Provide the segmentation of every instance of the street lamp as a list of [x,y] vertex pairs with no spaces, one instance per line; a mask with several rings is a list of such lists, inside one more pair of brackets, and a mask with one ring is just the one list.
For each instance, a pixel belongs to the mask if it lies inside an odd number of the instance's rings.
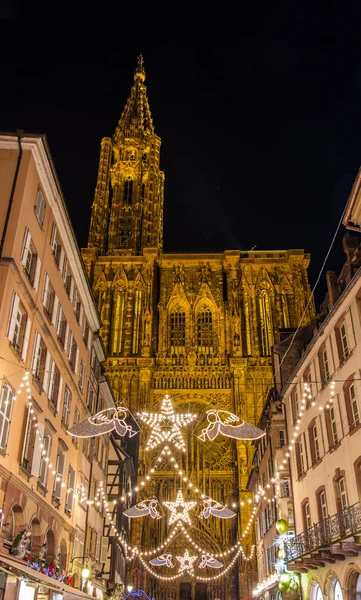
[[82,568],[81,575],[83,579],[88,579],[90,574],[90,569],[87,565]]
[[132,585],[127,585],[127,591],[130,593],[131,592],[133,588]]

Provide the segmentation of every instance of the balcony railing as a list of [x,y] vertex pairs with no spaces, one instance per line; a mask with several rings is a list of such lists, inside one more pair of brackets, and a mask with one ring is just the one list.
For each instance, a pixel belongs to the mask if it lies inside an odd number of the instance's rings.
[[331,543],[335,543],[343,538],[350,536],[357,532],[361,531],[361,506],[359,502],[353,505],[344,509],[342,513],[328,517],[322,521],[315,524],[314,526],[292,538],[288,539],[284,544],[285,553],[287,562],[292,561]]

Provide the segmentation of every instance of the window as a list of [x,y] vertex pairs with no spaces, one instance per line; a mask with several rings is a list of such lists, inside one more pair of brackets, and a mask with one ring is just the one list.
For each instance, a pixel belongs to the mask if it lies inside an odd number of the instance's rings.
[[74,551],[74,556],[78,557],[82,557],[84,554],[84,535],[83,531],[80,530],[77,526],[75,530]]
[[336,419],[336,408],[334,404],[332,404],[329,409],[324,411],[326,427],[328,442],[330,447],[338,443],[338,429]]
[[38,187],[34,208],[34,212],[41,228],[42,228],[44,221],[46,205],[45,200],[41,191]]
[[94,348],[92,348],[91,355],[91,370],[95,378],[98,379],[100,375],[101,368],[100,363],[96,355]]
[[335,407],[331,406],[329,411],[331,428],[332,438],[332,442],[333,444],[338,442],[337,426],[336,422],[335,411]]
[[285,444],[285,431],[283,430],[279,430],[279,447],[282,448]]
[[124,183],[124,187],[123,200],[125,206],[130,206],[132,203],[133,185],[133,181],[132,179],[128,177],[125,181]]
[[71,284],[72,278],[70,269],[67,257],[65,255],[64,258],[62,268],[62,274],[64,285],[68,295],[70,294]]
[[284,478],[283,485],[283,497],[289,497],[291,496],[290,489],[290,479],[288,478]]
[[35,247],[33,243],[29,229],[26,228],[21,253],[21,257],[20,259],[23,266],[26,274],[31,284],[35,290],[37,290],[40,276],[41,262],[39,258]]
[[170,342],[172,347],[181,347],[185,346],[185,312],[175,312],[170,314]]
[[49,460],[51,449],[51,436],[47,433],[44,434],[42,445],[43,444],[41,460],[40,461],[39,478],[39,482],[45,489],[46,487],[48,474],[49,468],[48,469]]
[[45,344],[43,340],[38,332],[36,332],[31,370],[34,377],[41,386],[44,380],[46,359],[47,355],[47,349]]
[[345,382],[343,387],[347,419],[351,431],[360,425],[360,413],[358,403],[358,387],[359,383],[353,379],[353,375]]
[[63,484],[64,473],[65,467],[65,453],[60,450],[58,450],[56,466],[56,471],[54,483],[53,496],[56,500],[60,501]]
[[52,229],[51,237],[50,242],[51,250],[58,268],[60,264],[60,259],[62,246],[60,236],[59,236],[56,224],[54,222]]
[[83,339],[86,347],[88,347],[89,339],[89,324],[85,316],[86,315],[83,316],[82,331]]
[[349,391],[351,407],[352,411],[353,423],[351,424],[355,427],[359,425],[360,424],[360,420],[358,404],[355,388],[355,383],[352,383],[349,387]]
[[67,323],[66,319],[65,314],[60,303],[57,303],[56,314],[54,324],[58,339],[64,349],[65,346],[66,337],[67,329]]
[[322,384],[326,384],[330,379],[330,368],[327,350],[326,350],[325,346],[323,346],[320,351],[318,355]]
[[71,514],[73,509],[73,505],[75,488],[75,471],[70,465],[69,467],[68,473],[67,488],[67,494],[65,508],[68,514]]
[[86,401],[88,409],[91,414],[94,414],[95,410],[96,396],[95,392],[89,380],[88,384],[87,397],[87,401]]
[[28,347],[30,333],[31,323],[24,306],[17,293],[14,292],[12,302],[7,332],[7,337],[18,353],[23,361],[25,361]]
[[210,350],[213,344],[212,325],[212,312],[208,307],[204,307],[197,315],[197,339],[198,345],[201,349],[205,349]]
[[49,365],[49,380],[47,394],[48,398],[56,409],[58,410],[58,408],[60,401],[62,382],[62,378],[59,370],[54,360],[50,358]]
[[316,418],[311,423],[309,427],[309,438],[311,454],[312,463],[314,464],[320,460],[320,446]]
[[305,501],[303,505],[304,529],[310,529],[312,526],[311,514],[310,509],[310,505],[308,501]]
[[45,432],[45,424],[38,422],[37,425],[38,425],[37,430],[34,426],[34,416],[37,420],[37,412],[33,404],[31,404],[28,409],[24,442],[21,460],[21,465],[27,472],[27,473],[38,477],[39,473],[42,451],[38,442],[38,434],[43,440]]
[[348,502],[346,488],[345,479],[343,476],[338,480],[339,496],[342,510],[345,510],[348,506]]
[[321,490],[317,495],[318,510],[319,514],[319,518],[321,521],[327,518],[328,514],[327,508],[326,495],[325,490]]
[[347,332],[345,323],[343,323],[340,328],[341,344],[342,344],[343,358],[347,357],[349,353],[349,348]]
[[72,298],[72,303],[75,315],[78,323],[79,323],[80,314],[81,304],[78,291],[75,285],[74,285],[73,289]]
[[67,353],[69,360],[70,363],[73,369],[76,371],[77,364],[76,366],[77,360],[78,350],[76,342],[72,332],[70,331],[68,336],[67,345]]
[[79,504],[85,508],[86,508],[89,494],[89,482],[87,478],[82,474],[80,476],[80,495]]
[[79,378],[78,385],[81,391],[83,392],[84,388],[85,370],[85,365],[83,361],[81,359],[80,363]]
[[304,446],[302,441],[300,438],[300,441],[295,445],[296,453],[296,459],[298,475],[299,477],[306,473],[306,459]]
[[8,438],[10,426],[13,404],[15,398],[15,394],[13,390],[5,380],[2,386],[1,392],[0,407],[0,448],[4,450],[6,449]]
[[55,291],[50,281],[48,274],[46,273],[45,275],[42,302],[44,309],[44,311],[50,320],[52,320],[54,306],[55,296]]
[[62,423],[66,426],[64,427],[68,427],[69,423],[70,414],[71,402],[72,395],[68,387],[67,386],[65,387],[64,398],[62,417]]

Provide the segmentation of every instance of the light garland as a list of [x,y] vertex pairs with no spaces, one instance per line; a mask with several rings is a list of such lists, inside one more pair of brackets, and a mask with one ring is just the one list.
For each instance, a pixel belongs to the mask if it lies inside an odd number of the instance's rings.
[[151,433],[145,449],[147,451],[155,448],[163,442],[170,442],[174,444],[176,448],[185,451],[186,447],[182,434],[181,428],[187,425],[197,418],[196,414],[187,413],[181,414],[176,414],[173,408],[172,402],[169,396],[165,394],[159,413],[138,413],[139,419],[151,427]]

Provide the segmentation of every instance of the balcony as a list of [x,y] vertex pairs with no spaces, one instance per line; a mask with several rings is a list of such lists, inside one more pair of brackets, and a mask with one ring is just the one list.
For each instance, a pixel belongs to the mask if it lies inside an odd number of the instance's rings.
[[338,560],[344,560],[345,556],[357,556],[361,549],[361,545],[356,543],[353,536],[361,533],[361,506],[359,502],[353,505],[344,509],[342,513],[331,516],[322,521],[317,523],[309,529],[287,540],[284,544],[287,566],[288,570],[296,570],[303,572],[325,566],[326,563],[334,563]]

